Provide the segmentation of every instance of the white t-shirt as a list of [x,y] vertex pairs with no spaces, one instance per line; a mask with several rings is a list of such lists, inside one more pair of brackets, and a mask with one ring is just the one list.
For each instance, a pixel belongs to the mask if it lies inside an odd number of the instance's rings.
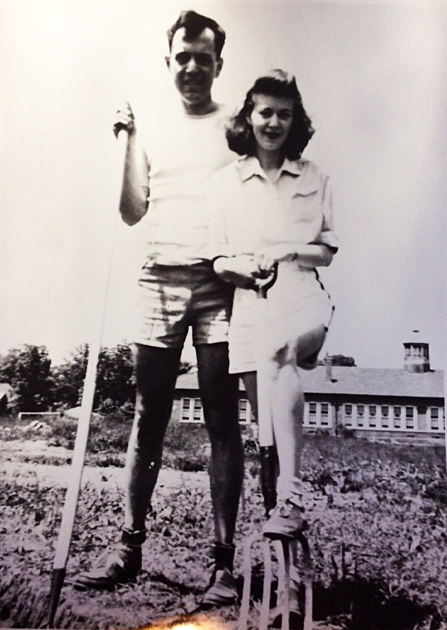
[[220,104],[216,111],[208,115],[196,116],[187,115],[180,107],[169,109],[151,119],[146,127],[139,127],[139,140],[145,153],[149,167],[146,180],[141,183],[149,188],[149,206],[145,221],[145,237],[147,258],[157,263],[167,265],[192,264],[206,259],[209,236],[209,227],[206,189],[209,178],[219,169],[233,160],[235,156],[229,149],[226,140],[224,127],[229,111]]

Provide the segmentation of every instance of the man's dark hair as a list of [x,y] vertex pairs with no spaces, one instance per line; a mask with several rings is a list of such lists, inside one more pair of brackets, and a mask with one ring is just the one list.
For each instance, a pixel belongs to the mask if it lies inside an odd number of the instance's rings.
[[254,106],[253,95],[258,94],[280,97],[289,97],[293,99],[293,121],[284,145],[285,156],[290,159],[299,159],[314,132],[311,122],[304,108],[301,95],[298,89],[294,76],[281,69],[274,69],[257,79],[247,94],[243,106],[230,121],[226,133],[227,141],[230,149],[240,155],[256,155],[256,142],[251,125],[247,121],[251,114]]
[[216,56],[219,60],[224,45],[226,36],[225,31],[221,28],[219,24],[210,18],[199,14],[191,10],[181,12],[177,20],[167,32],[170,51],[172,47],[172,42],[175,32],[181,28],[185,28],[185,37],[187,41],[191,41],[195,39],[207,28],[211,29],[214,34],[214,41]]

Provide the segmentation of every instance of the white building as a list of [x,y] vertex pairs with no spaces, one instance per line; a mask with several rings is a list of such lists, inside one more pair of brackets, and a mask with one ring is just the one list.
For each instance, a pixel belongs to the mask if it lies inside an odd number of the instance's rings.
[[[313,371],[302,371],[306,402],[304,424],[307,431],[326,430],[334,434],[340,434],[347,430],[358,436],[387,440],[436,442],[444,439],[445,425],[444,372],[430,369],[429,344],[415,339],[403,344],[405,349],[403,369],[365,368],[325,365],[317,366]],[[176,400],[172,416],[180,422],[204,422],[196,372],[180,375],[177,381]],[[241,422],[248,423],[252,421],[251,409],[241,383],[239,407]]]

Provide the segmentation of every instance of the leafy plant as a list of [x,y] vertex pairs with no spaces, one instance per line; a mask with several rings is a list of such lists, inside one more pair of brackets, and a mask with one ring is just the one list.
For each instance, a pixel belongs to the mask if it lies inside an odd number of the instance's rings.
[[[327,436],[305,438],[302,467],[304,494],[310,525],[309,536],[314,566],[314,629],[339,630],[447,630],[447,518],[445,498],[447,494],[444,453],[442,448],[374,444],[357,438],[354,450],[349,440]],[[153,509],[147,520],[148,539],[143,549],[143,574],[132,587],[122,587],[114,593],[77,593],[66,585],[57,619],[58,628],[116,628],[145,627],[167,617],[190,619],[208,579],[207,548],[214,535],[208,474],[162,470],[153,499]],[[4,570],[0,576],[0,587],[2,623],[10,627],[35,627],[45,622],[54,542],[58,533],[64,494],[62,487],[49,485],[33,476],[0,478],[3,508],[1,525]],[[95,481],[82,487],[67,576],[89,567],[98,555],[109,552],[118,540],[123,517],[123,491],[109,468],[96,468]],[[246,433],[249,456],[236,534],[236,575],[242,572],[242,550],[247,536],[260,528],[265,516],[259,482],[259,466],[255,466],[256,435]],[[168,463],[188,462],[187,466],[204,466],[209,454],[206,430],[202,425],[171,425],[166,436],[165,451]],[[93,417],[91,440],[98,453],[90,453],[91,462],[111,464],[121,463],[131,421],[118,415],[110,418]],[[234,629],[240,608],[232,606],[218,613],[219,621],[226,630]],[[256,630],[258,606],[255,590],[250,630]],[[61,432],[60,437],[69,440],[76,423],[72,421]],[[262,567],[262,549],[256,548],[252,565]],[[64,482],[62,469],[57,481]]]
[[11,350],[4,356],[0,357],[0,382],[8,383],[13,387],[15,394],[13,402],[14,408],[18,410],[35,411],[46,411],[53,403],[53,383],[51,371],[51,360],[45,347],[26,344],[20,347]]

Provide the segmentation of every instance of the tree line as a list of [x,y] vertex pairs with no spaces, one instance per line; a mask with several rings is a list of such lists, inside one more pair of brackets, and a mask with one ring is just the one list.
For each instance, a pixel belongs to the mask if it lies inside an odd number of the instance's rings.
[[[46,347],[27,344],[11,350],[4,356],[0,355],[0,383],[6,383],[12,386],[14,394],[8,405],[12,411],[38,412],[71,408],[80,405],[88,359],[88,344],[82,344],[60,365],[53,366]],[[93,410],[107,414],[118,411],[133,412],[135,392],[132,352],[129,344],[119,344],[110,348],[102,348],[99,355]],[[355,366],[354,358],[341,355],[333,355],[318,362],[321,366],[328,362],[332,365]],[[193,365],[182,360],[179,373],[188,372]]]
[[[84,381],[88,359],[88,344],[82,344],[60,365],[53,366],[47,348],[43,346],[25,344],[11,350],[0,358],[0,383],[6,383],[12,386],[14,393],[9,406],[14,411],[23,411],[30,412],[49,411],[74,407],[81,403]],[[111,348],[102,348],[99,355],[94,402],[93,409],[98,412],[131,411],[134,405],[135,389],[131,347],[126,344],[119,344]],[[189,371],[192,366],[186,362],[180,364],[180,374]]]

